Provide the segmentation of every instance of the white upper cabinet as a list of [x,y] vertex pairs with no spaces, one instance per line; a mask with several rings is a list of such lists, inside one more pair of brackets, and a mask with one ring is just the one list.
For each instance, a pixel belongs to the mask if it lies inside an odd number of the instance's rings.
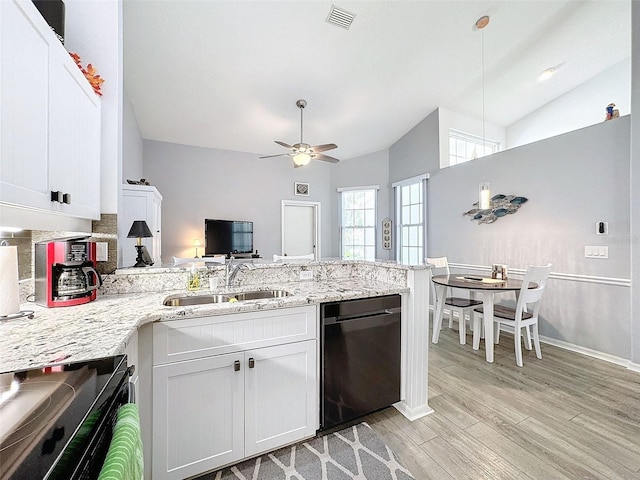
[[[100,219],[100,135],[101,101],[73,60],[32,3],[28,1],[0,1],[0,202],[90,219]],[[52,192],[61,192],[60,201],[52,201]]]

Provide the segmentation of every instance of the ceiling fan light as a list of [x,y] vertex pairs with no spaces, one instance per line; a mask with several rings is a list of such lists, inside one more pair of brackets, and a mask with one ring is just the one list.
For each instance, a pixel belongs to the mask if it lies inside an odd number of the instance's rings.
[[299,153],[293,156],[293,160],[294,164],[300,166],[304,166],[310,163],[311,157],[309,154],[305,153]]

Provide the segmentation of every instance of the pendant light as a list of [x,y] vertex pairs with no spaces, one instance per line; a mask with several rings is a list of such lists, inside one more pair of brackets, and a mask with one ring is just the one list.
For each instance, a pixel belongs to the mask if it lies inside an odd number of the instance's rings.
[[[486,152],[485,141],[485,98],[484,57],[484,28],[488,25],[490,20],[489,16],[485,15],[476,20],[475,27],[481,32],[481,59],[482,81],[482,142],[483,149],[482,156],[485,156]],[[479,186],[479,195],[478,208],[481,210],[487,210],[491,208],[491,199],[490,186],[489,182],[483,181]]]

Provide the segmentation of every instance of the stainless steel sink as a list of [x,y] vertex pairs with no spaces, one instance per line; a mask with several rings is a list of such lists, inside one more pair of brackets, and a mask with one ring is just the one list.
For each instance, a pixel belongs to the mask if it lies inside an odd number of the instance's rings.
[[163,303],[166,306],[186,306],[221,303],[237,301],[243,301],[261,299],[282,298],[290,295],[290,293],[284,290],[263,290],[259,291],[253,291],[234,294],[197,295],[193,296],[186,296],[166,299]]
[[205,304],[220,303],[229,302],[230,297],[226,295],[219,295],[209,295],[187,296],[167,299],[163,302],[165,306],[187,306]]
[[285,297],[290,295],[287,291],[281,290],[268,290],[264,291],[256,291],[239,293],[232,296],[239,301],[252,300],[257,299],[261,299],[278,298]]

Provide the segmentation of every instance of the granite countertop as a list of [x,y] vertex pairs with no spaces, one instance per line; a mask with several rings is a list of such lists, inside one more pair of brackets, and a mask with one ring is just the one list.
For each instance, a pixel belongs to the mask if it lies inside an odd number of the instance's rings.
[[[172,291],[106,295],[99,295],[95,301],[84,305],[49,309],[32,304],[23,305],[23,310],[27,309],[36,311],[33,320],[26,317],[0,322],[0,373],[31,368],[38,368],[55,363],[78,361],[115,355],[123,352],[131,336],[140,326],[150,322],[278,308],[292,307],[334,301],[409,292],[407,286],[350,278],[327,281],[316,281],[273,284],[258,287],[252,286],[229,290],[219,289],[214,292],[203,290],[198,292]],[[175,307],[164,306],[162,302],[168,297],[274,289],[287,290],[292,295],[285,297],[238,302]]]

